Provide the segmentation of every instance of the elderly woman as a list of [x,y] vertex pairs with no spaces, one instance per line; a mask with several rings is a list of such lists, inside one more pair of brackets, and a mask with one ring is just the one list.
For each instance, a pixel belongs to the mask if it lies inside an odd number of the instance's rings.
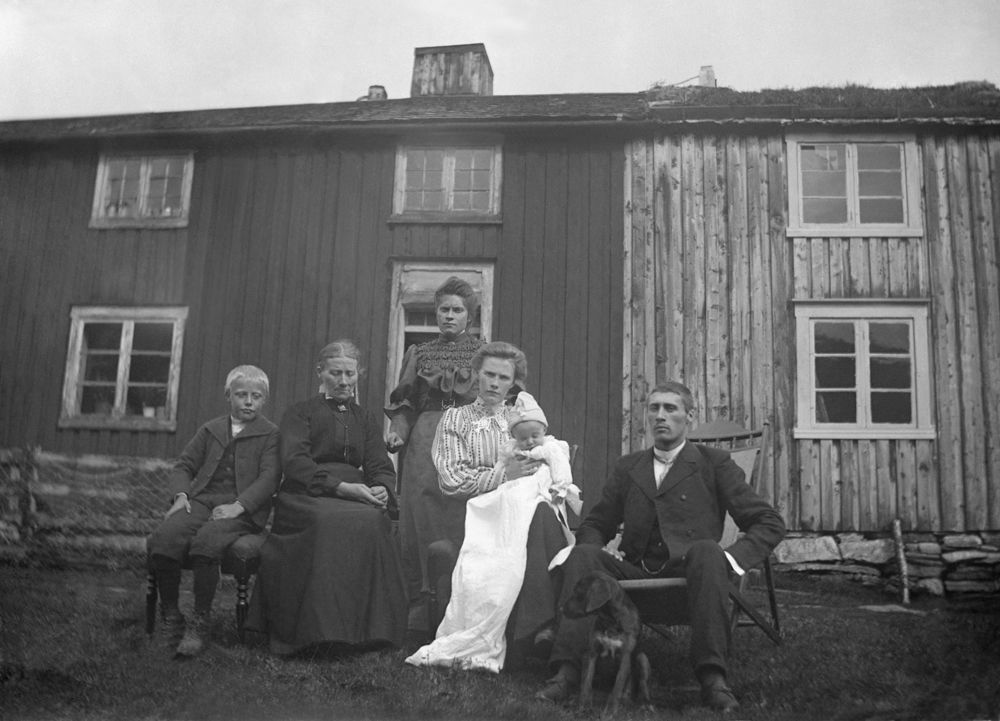
[[404,641],[407,603],[401,563],[392,535],[388,513],[394,510],[395,472],[386,452],[377,416],[359,407],[354,398],[362,357],[350,340],[337,340],[322,349],[315,369],[322,386],[321,393],[286,410],[280,425],[284,481],[278,493],[274,526],[262,549],[262,558],[248,626],[268,633],[272,651],[285,655],[319,643],[389,643],[399,646]]
[[[391,392],[385,412],[390,419],[390,427],[385,439],[388,452],[404,451],[400,459],[401,531],[403,561],[411,604],[419,602],[429,590],[427,567],[427,549],[434,541],[461,537],[464,518],[464,500],[445,496],[439,488],[436,471],[431,455],[431,446],[438,423],[445,409],[464,406],[475,400],[478,391],[470,362],[484,342],[468,334],[469,323],[478,306],[478,300],[472,286],[455,276],[447,279],[435,292],[436,316],[440,334],[436,339],[410,347],[405,354],[398,386]],[[419,626],[421,615],[416,614],[415,627]]]
[[[418,665],[454,665],[498,671],[505,664],[506,646],[502,632],[526,651],[537,635],[555,619],[555,599],[548,573],[548,562],[567,542],[566,531],[547,502],[549,495],[540,495],[534,481],[515,491],[508,504],[475,504],[476,510],[469,520],[480,531],[491,529],[499,534],[494,549],[497,555],[509,556],[509,565],[523,565],[523,577],[501,579],[497,574],[484,578],[473,568],[462,571],[464,590],[461,599],[479,598],[472,608],[465,608],[453,597],[434,643],[420,649],[406,661]],[[432,446],[442,492],[449,497],[464,501],[492,492],[511,481],[533,475],[542,463],[526,455],[511,453],[510,423],[512,411],[507,404],[527,375],[526,355],[510,343],[494,342],[483,346],[471,360],[476,374],[478,396],[472,404],[444,412]],[[490,515],[483,524],[483,512],[490,506],[504,517]],[[509,588],[490,584],[520,583]],[[460,547],[463,537],[453,537],[452,541]],[[474,543],[482,547],[484,539],[477,536]],[[489,619],[481,617],[487,606]],[[485,593],[469,587],[470,582]]]

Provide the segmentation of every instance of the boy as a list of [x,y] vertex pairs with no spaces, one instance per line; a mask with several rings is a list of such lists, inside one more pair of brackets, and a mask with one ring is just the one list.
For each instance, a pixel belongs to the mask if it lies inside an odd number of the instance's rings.
[[[269,514],[271,499],[277,489],[280,477],[278,427],[260,414],[269,394],[269,378],[260,368],[244,364],[233,369],[226,378],[225,391],[230,413],[203,424],[184,448],[169,477],[173,501],[162,522],[148,540],[148,550],[160,595],[164,634],[169,648],[175,647],[178,656],[194,656],[202,651],[208,637],[211,609],[220,573],[220,564],[224,551],[241,536],[261,532]],[[178,607],[181,567],[185,557],[190,557],[193,569],[194,617],[185,630],[185,620]]]

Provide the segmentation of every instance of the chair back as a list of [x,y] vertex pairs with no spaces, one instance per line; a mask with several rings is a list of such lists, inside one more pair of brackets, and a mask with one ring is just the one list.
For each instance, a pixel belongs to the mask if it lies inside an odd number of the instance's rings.
[[[691,441],[705,445],[728,450],[733,460],[744,472],[748,484],[756,491],[759,480],[765,454],[761,452],[767,445],[770,426],[766,421],[760,429],[749,430],[724,419],[717,419],[712,422],[698,427],[689,432],[687,438]],[[739,530],[732,518],[726,514],[720,546],[727,547],[736,540]]]

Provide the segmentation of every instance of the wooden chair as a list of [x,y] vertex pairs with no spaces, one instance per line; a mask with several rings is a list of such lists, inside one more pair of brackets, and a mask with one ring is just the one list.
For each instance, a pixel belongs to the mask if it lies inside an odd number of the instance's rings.
[[[730,620],[731,631],[742,625],[758,626],[776,646],[781,644],[781,632],[771,564],[769,557],[761,565],[761,569],[750,569],[734,584],[730,584],[729,594],[732,601]],[[689,625],[686,595],[687,580],[681,578],[627,580],[620,581],[621,586],[635,603],[645,625],[666,637],[658,626]],[[691,441],[728,450],[734,460],[746,473],[749,484],[756,490],[761,476],[766,454],[760,452],[767,447],[769,436],[769,424],[765,423],[761,429],[749,431],[728,421],[720,420],[695,429],[687,435]],[[767,592],[770,618],[765,618],[748,599],[746,594],[750,577],[757,572],[762,572]],[[727,515],[720,545],[726,547],[736,540],[739,530],[731,517]]]
[[[249,581],[256,574],[260,563],[260,550],[267,536],[267,531],[261,533],[242,536],[226,550],[221,565],[221,572],[233,576],[236,582],[237,597],[235,611],[236,625],[239,641],[243,642],[245,638],[245,625],[249,602]],[[152,634],[155,628],[158,593],[156,577],[147,558],[146,630],[147,634]],[[186,559],[182,565],[186,570],[191,568],[190,559]]]

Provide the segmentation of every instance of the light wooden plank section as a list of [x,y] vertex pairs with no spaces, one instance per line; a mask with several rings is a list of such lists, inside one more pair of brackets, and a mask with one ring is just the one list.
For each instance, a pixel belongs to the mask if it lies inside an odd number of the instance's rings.
[[773,378],[774,456],[775,479],[778,489],[777,500],[787,522],[797,528],[798,484],[793,482],[793,469],[796,462],[796,444],[792,437],[795,402],[795,331],[793,318],[786,301],[793,297],[793,280],[789,244],[785,236],[787,221],[787,201],[784,150],[782,138],[770,136],[766,140],[768,241],[772,256],[771,268],[772,296],[770,304],[774,354]]
[[799,492],[798,527],[804,530],[822,531],[821,501],[820,497],[819,476],[821,469],[821,450],[819,441],[804,440],[799,442]]
[[915,445],[918,441],[900,439],[896,441],[896,479],[897,493],[895,518],[899,518],[904,529],[915,529],[917,517],[917,503],[916,460]]
[[949,139],[947,151],[949,192],[948,196],[955,261],[956,312],[960,369],[960,389],[959,404],[961,408],[962,436],[969,441],[964,444],[962,458],[962,475],[965,498],[965,519],[958,519],[964,528],[980,529],[987,527],[986,456],[983,440],[986,436],[985,419],[981,400],[983,391],[979,341],[980,331],[979,315],[980,311],[976,289],[976,258],[972,248],[971,213],[969,202],[968,164],[965,143],[958,139]]
[[688,191],[685,196],[686,204],[685,252],[683,263],[685,278],[685,294],[688,317],[683,375],[684,381],[693,392],[696,404],[703,412],[706,407],[705,382],[706,295],[705,278],[705,260],[706,254],[705,217],[704,158],[701,136],[686,135],[682,137],[684,181]]
[[724,152],[715,138],[709,137],[703,141],[704,235],[705,257],[705,346],[703,393],[705,418],[729,417],[729,324],[728,279],[729,261],[725,219]]
[[823,439],[818,442],[819,448],[819,465],[816,481],[820,503],[821,530],[832,531],[841,530],[840,477],[839,456],[836,445],[831,440]]
[[916,510],[917,516],[915,530],[929,530],[938,528],[940,519],[940,507],[937,490],[935,469],[937,464],[934,455],[935,441],[919,440],[916,443]]
[[963,441],[959,397],[959,369],[955,287],[956,280],[948,197],[949,189],[945,139],[929,138],[924,142],[925,176],[925,201],[929,218],[926,228],[929,264],[935,271],[931,278],[931,294],[935,301],[931,306],[934,350],[934,384],[938,398],[949,401],[936,403],[936,427],[938,432],[937,473],[941,515],[939,521],[941,530],[958,530],[964,525],[964,502],[962,469]]
[[841,529],[854,531],[863,530],[859,522],[859,512],[858,473],[856,447],[856,442],[844,441],[839,444],[840,454],[840,475],[841,483],[840,504]]
[[878,521],[878,471],[873,441],[867,440],[860,440],[856,442],[858,454],[859,492],[859,527],[866,529],[876,529]]
[[669,378],[678,379],[683,377],[685,340],[687,323],[684,290],[683,259],[685,250],[682,197],[682,160],[681,147],[676,139],[671,137],[664,145],[664,191],[667,195],[667,207],[668,219],[664,228],[665,235],[663,244],[666,252],[666,265],[663,269],[665,282],[665,292],[664,305],[667,319],[666,366],[666,373]]
[[[985,524],[982,528],[1000,528],[1000,434],[1000,281],[998,277],[998,251],[994,214],[1000,199],[995,197],[996,185],[991,182],[990,154],[988,144],[981,138],[974,136],[967,139],[970,187],[972,245],[976,272],[975,281],[979,311],[979,336],[982,373],[982,401],[984,429],[981,445],[985,453],[985,493],[984,514],[976,517]],[[998,170],[995,166],[992,171],[995,181]]]
[[731,360],[729,365],[732,381],[730,385],[730,417],[744,427],[756,427],[760,421],[754,417],[753,378],[754,361],[750,313],[752,304],[750,288],[753,278],[750,265],[751,252],[748,229],[748,200],[746,162],[747,151],[746,139],[729,135],[726,140],[726,213],[728,220],[728,237],[731,283],[729,308]]
[[894,441],[879,439],[874,441],[877,493],[877,516],[872,530],[885,530],[896,517],[897,509],[897,484],[895,462],[895,455],[892,448]]

